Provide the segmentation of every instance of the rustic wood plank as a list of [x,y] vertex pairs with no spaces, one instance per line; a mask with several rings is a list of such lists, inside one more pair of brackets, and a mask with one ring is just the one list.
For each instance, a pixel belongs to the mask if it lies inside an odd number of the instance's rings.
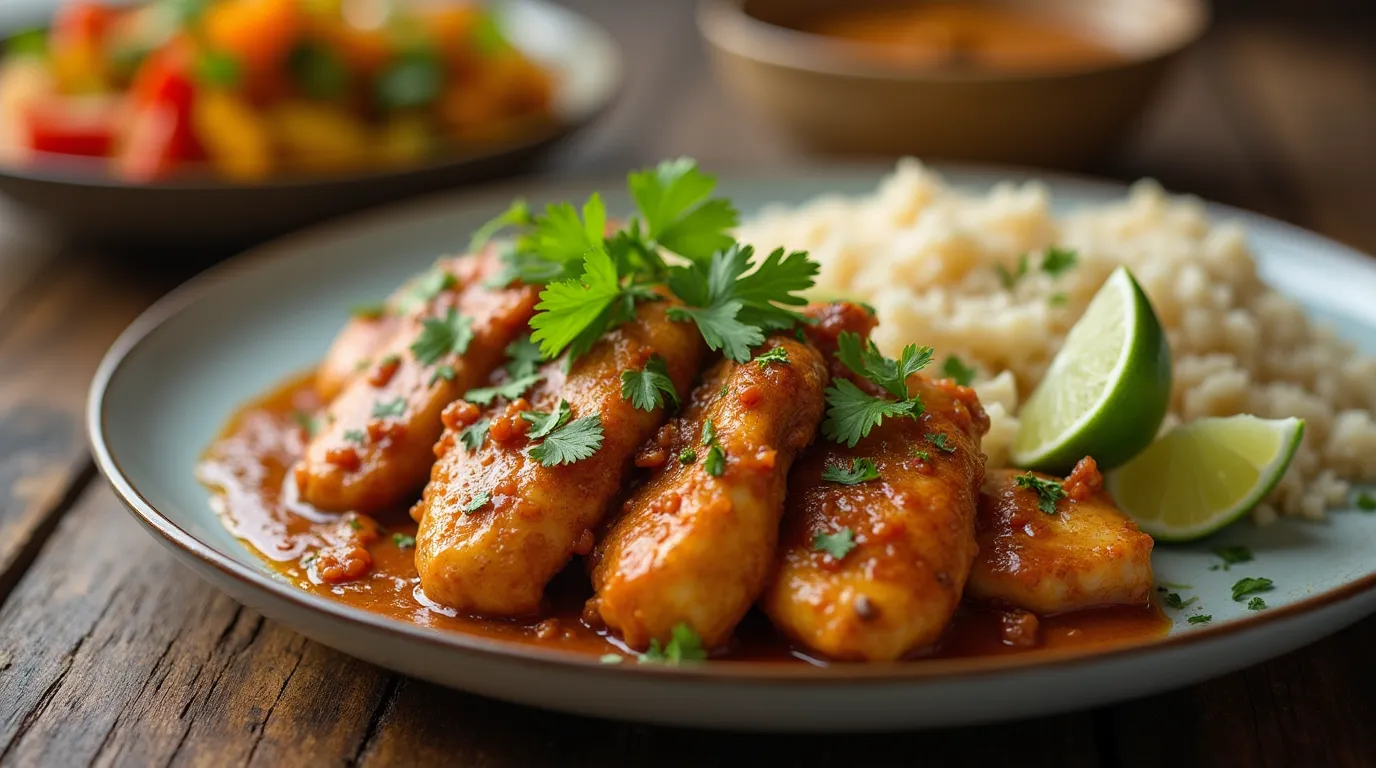
[[31,289],[14,300],[24,308],[5,325],[0,340],[0,601],[4,597],[44,539],[64,496],[89,472],[83,425],[84,403],[91,376],[105,350],[120,331],[157,293],[154,288],[120,279],[110,268],[92,262],[52,267],[32,281]]

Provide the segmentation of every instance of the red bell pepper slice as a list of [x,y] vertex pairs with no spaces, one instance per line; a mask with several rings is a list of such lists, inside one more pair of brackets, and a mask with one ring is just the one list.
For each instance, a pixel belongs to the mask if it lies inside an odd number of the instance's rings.
[[28,103],[21,113],[23,132],[30,150],[39,152],[98,157],[106,157],[111,154],[120,121],[122,99],[108,96],[66,96],[50,95]]

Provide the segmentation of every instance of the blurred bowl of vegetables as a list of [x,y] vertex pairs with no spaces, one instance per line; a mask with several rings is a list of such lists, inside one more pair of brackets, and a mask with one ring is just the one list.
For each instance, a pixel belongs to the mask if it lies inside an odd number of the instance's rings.
[[605,31],[579,14],[541,0],[223,0],[145,0],[136,4],[104,0],[12,0],[18,5],[0,9],[0,191],[62,233],[79,240],[136,245],[242,244],[282,233],[308,223],[409,195],[518,172],[605,110],[621,84],[621,62],[616,45]]

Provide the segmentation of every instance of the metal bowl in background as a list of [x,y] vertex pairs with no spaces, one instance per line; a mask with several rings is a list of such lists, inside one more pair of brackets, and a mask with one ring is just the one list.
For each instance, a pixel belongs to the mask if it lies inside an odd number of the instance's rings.
[[[555,73],[554,120],[501,143],[442,152],[418,165],[326,175],[283,175],[261,183],[241,184],[214,178],[208,172],[188,173],[161,182],[138,184],[111,176],[102,162],[70,157],[24,167],[0,166],[0,191],[47,228],[64,239],[107,246],[225,252],[329,218],[407,196],[519,173],[606,110],[622,85],[622,58],[613,38],[594,22],[570,10],[541,0],[504,0],[492,6],[513,44]],[[0,13],[0,32],[34,23],[35,0],[21,0],[29,14]]]
[[697,19],[717,75],[733,95],[810,149],[831,153],[899,155],[1056,167],[1078,167],[1100,157],[1122,138],[1150,101],[1169,66],[1207,28],[1208,10],[1203,0],[967,0],[1016,8],[1096,39],[1120,55],[1113,61],[1087,68],[1018,72],[912,67],[864,56],[863,44],[791,29],[796,22],[830,10],[876,4],[874,0],[701,0]]

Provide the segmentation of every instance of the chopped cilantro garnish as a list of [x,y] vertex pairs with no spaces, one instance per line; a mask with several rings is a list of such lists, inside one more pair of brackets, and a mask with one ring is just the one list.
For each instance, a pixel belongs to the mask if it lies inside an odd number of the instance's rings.
[[715,477],[720,476],[725,472],[725,453],[719,444],[713,443],[708,450],[704,463],[704,468],[708,474]]
[[346,521],[348,526],[351,530],[358,531],[362,530],[362,523],[356,518],[351,518]]
[[470,318],[460,315],[451,307],[444,318],[428,318],[423,321],[421,334],[410,347],[417,360],[424,365],[431,365],[450,354],[461,355],[465,353],[473,337]]
[[508,359],[505,367],[512,380],[534,376],[538,366],[543,361],[543,356],[538,345],[531,341],[529,335],[525,335],[508,345],[505,349]]
[[549,433],[541,444],[529,448],[529,455],[544,466],[551,466],[575,463],[591,456],[601,447],[603,440],[603,431],[600,415],[594,415],[573,420]]
[[1355,498],[1355,506],[1360,510],[1366,512],[1376,512],[1376,497],[1364,492],[1359,492]]
[[1208,624],[1212,619],[1212,615],[1194,615],[1196,616],[1191,616],[1186,620],[1190,624]]
[[414,547],[417,542],[413,536],[397,532],[399,533],[393,533],[392,538],[393,543],[400,549],[408,549]]
[[1238,545],[1236,546],[1219,546],[1212,548],[1212,552],[1217,556],[1223,560],[1222,567],[1223,570],[1228,570],[1232,565],[1251,561],[1254,559],[1253,554],[1250,549],[1244,546]]
[[405,414],[406,406],[405,399],[399,396],[394,399],[386,402],[380,401],[375,402],[372,411],[372,417],[382,419],[399,417]]
[[865,437],[887,417],[916,417],[924,411],[920,397],[908,395],[907,378],[931,362],[932,352],[930,347],[906,346],[897,360],[884,357],[872,341],[865,348],[858,333],[844,332],[839,335],[837,356],[849,369],[873,383],[898,400],[890,400],[868,394],[848,379],[836,379],[826,391],[828,407],[826,419],[822,426],[823,434],[834,441],[852,447]]
[[303,410],[296,410],[292,412],[292,417],[296,424],[306,433],[307,437],[314,437],[318,429],[318,423],[315,416]]
[[1029,265],[1029,256],[1025,253],[1019,256],[1015,270],[1011,271],[1001,264],[996,266],[997,273],[1003,286],[1006,290],[1010,290],[1015,286],[1018,281],[1028,273]]
[[553,412],[547,413],[536,411],[526,411],[521,413],[521,418],[533,425],[526,436],[533,440],[545,437],[568,422],[571,417],[571,409],[568,402],[561,399]]
[[824,552],[834,559],[841,560],[845,558],[847,554],[855,548],[854,534],[848,527],[831,534],[819,532],[814,535],[812,545],[813,551]]
[[696,452],[691,448],[685,448],[678,454],[678,461],[683,465],[690,465],[696,462],[697,458]]
[[1164,592],[1168,590],[1190,590],[1194,589],[1191,585],[1167,582],[1157,582],[1157,590]]
[[621,394],[624,399],[629,400],[637,410],[652,411],[665,405],[664,394],[676,407],[680,404],[679,397],[672,381],[668,375],[666,360],[656,353],[648,359],[643,370],[639,371],[628,370],[621,373]]
[[532,337],[546,357],[554,358],[566,348],[570,349],[571,358],[584,354],[606,331],[630,318],[635,299],[651,298],[655,295],[647,289],[633,292],[625,285],[611,256],[601,249],[594,249],[584,258],[582,277],[548,283],[541,293],[536,315],[531,321]]
[[478,450],[486,439],[490,423],[490,419],[481,419],[461,431],[459,438],[461,444],[470,452]]
[[1056,246],[1050,246],[1045,250],[1040,269],[1053,277],[1058,277],[1078,264],[1078,255],[1075,250]]
[[1248,610],[1257,611],[1267,608],[1267,605],[1262,597],[1253,597],[1249,602],[1247,606]]
[[711,418],[707,418],[704,423],[701,433],[700,442],[701,446],[708,446],[715,442],[717,438],[714,422]]
[[1038,500],[1038,508],[1044,513],[1053,515],[1057,513],[1056,502],[1066,497],[1062,484],[1052,480],[1045,480],[1038,477],[1031,472],[1015,477],[1015,486],[1032,490],[1036,493]]
[[512,379],[503,384],[489,387],[470,389],[462,398],[468,401],[480,405],[490,405],[498,396],[507,400],[514,400],[520,397],[531,387],[540,381],[542,377],[536,373],[528,376]]
[[461,507],[461,511],[465,514],[473,514],[490,502],[491,496],[489,492],[480,492],[473,497],[469,502]]
[[364,304],[356,305],[350,309],[351,316],[361,319],[372,320],[382,317],[386,312],[386,306],[381,303]]
[[427,304],[442,292],[457,287],[457,278],[441,266],[436,265],[409,283],[398,302],[398,309],[401,314],[409,314]]
[[1239,601],[1245,596],[1254,593],[1268,591],[1273,588],[1273,581],[1267,578],[1260,578],[1249,577],[1238,580],[1232,587],[1232,596],[1235,601]]
[[948,436],[944,433],[928,433],[924,436],[933,446],[942,451],[948,453],[955,453],[956,446],[948,442]]
[[1164,597],[1163,601],[1167,607],[1177,610],[1182,610],[1198,601],[1197,595],[1184,601],[1178,593],[1172,592]]
[[527,202],[521,198],[517,198],[501,213],[486,222],[475,230],[470,240],[469,247],[470,252],[476,252],[480,250],[500,231],[510,226],[528,226],[534,223],[534,218]]
[[1046,303],[1054,307],[1063,306],[1066,302],[1070,301],[1070,297],[1062,292],[1058,292],[1046,297]]
[[233,89],[240,83],[242,76],[242,68],[238,60],[226,54],[212,51],[206,51],[199,56],[195,63],[194,70],[194,77],[201,84],[224,89]]
[[834,482],[846,485],[855,485],[865,482],[878,479],[879,473],[873,461],[867,458],[854,458],[848,468],[836,465],[825,466],[821,475],[823,481]]
[[968,366],[958,357],[950,354],[942,364],[942,375],[951,379],[961,386],[969,386],[973,381],[977,373],[975,368]]
[[366,434],[361,430],[354,429],[346,431],[343,436],[346,441],[355,443],[361,446],[366,443]]
[[733,238],[728,234],[738,223],[738,215],[728,199],[710,197],[715,187],[715,179],[699,170],[694,162],[686,157],[660,163],[656,168],[628,174],[628,187],[645,224],[645,236],[652,243],[696,261],[704,261],[714,253],[730,246]]
[[652,663],[657,662],[675,665],[685,661],[699,661],[707,658],[707,653],[698,634],[687,623],[680,623],[672,628],[670,641],[662,646],[657,638],[653,638],[647,651],[638,658],[641,663]]
[[429,381],[429,385],[433,386],[440,380],[452,381],[456,375],[456,371],[452,365],[446,364],[439,364],[435,369]]
[[917,458],[922,461],[930,462],[930,455],[928,451],[915,448],[911,450],[911,455],[915,458]]
[[766,368],[770,363],[779,364],[787,364],[791,362],[785,347],[775,347],[765,352],[756,356],[753,360],[762,368]]
[[877,310],[871,303],[861,301],[856,302],[856,304],[866,311],[869,316],[873,317],[877,315]]

